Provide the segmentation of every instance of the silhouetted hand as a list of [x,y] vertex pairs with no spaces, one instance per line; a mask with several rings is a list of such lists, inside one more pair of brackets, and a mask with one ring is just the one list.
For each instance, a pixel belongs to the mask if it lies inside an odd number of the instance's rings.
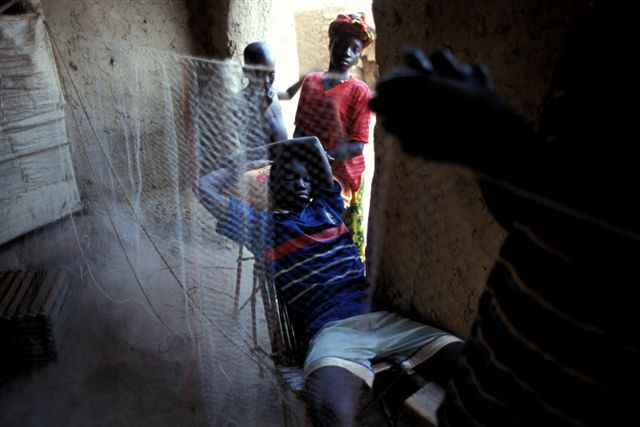
[[375,97],[370,102],[370,108],[377,113],[387,131],[397,136],[407,152],[436,160],[458,160],[460,153],[469,149],[476,150],[479,143],[490,137],[495,128],[505,117],[515,115],[493,90],[486,67],[482,65],[472,65],[461,63],[448,49],[435,52],[430,60],[418,49],[408,49],[405,53],[406,68],[397,70],[382,78],[378,83]]

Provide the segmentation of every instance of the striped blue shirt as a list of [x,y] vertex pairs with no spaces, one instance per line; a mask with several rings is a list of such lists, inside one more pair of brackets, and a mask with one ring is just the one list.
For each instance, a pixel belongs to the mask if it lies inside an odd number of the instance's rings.
[[287,212],[258,211],[235,199],[231,199],[227,215],[218,222],[217,232],[245,246],[256,256],[267,264],[281,298],[285,301],[295,333],[305,344],[324,324],[371,311],[369,288],[364,277],[364,267],[349,232],[340,217],[344,209],[339,186],[336,182],[333,189],[320,189],[307,207],[299,213]]

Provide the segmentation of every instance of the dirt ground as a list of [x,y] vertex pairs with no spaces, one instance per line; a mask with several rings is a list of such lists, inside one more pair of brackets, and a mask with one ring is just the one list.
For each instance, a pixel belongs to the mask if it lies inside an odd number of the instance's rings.
[[[59,361],[31,371],[5,371],[0,379],[0,426],[45,426],[126,425],[147,426],[305,426],[303,403],[280,387],[269,353],[269,343],[261,301],[258,296],[254,315],[251,308],[252,260],[243,261],[239,294],[236,288],[238,246],[214,234],[201,232],[214,226],[210,219],[197,222],[202,229],[199,233],[182,231],[183,240],[176,239],[175,224],[149,222],[144,233],[130,215],[113,205],[103,210],[95,208],[46,226],[0,247],[0,271],[63,269],[71,274],[71,287],[65,309],[70,317],[62,326],[64,333],[59,343]],[[385,425],[375,404],[362,421],[363,426]],[[199,214],[186,207],[184,218]]]
[[0,390],[0,426],[83,425],[283,425],[281,394],[268,353],[269,347],[261,305],[257,303],[255,339],[252,332],[251,303],[239,308],[251,295],[251,263],[245,260],[239,296],[235,296],[237,246],[218,239],[211,242],[207,251],[208,261],[189,253],[196,248],[156,238],[161,234],[150,231],[156,245],[162,244],[163,261],[149,240],[125,215],[95,211],[73,216],[19,238],[0,248],[0,271],[32,269],[66,269],[72,277],[66,308],[71,317],[64,323],[58,362],[27,373],[5,372]]

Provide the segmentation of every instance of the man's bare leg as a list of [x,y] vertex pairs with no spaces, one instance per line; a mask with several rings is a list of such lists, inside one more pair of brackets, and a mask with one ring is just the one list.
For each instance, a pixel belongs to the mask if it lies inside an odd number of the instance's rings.
[[307,410],[314,427],[351,427],[356,425],[355,418],[361,393],[365,385],[364,381],[347,370],[339,367],[326,367],[315,370],[309,377],[306,384]]

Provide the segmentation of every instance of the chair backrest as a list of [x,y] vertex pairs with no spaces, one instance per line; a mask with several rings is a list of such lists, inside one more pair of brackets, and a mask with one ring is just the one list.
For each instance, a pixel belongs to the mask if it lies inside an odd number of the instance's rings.
[[271,277],[267,264],[263,260],[256,258],[254,265],[254,276],[258,280],[264,307],[265,314],[270,340],[272,353],[272,357],[276,363],[285,366],[301,366],[304,360],[304,350],[297,339],[289,317],[286,303],[280,296],[274,281]]

